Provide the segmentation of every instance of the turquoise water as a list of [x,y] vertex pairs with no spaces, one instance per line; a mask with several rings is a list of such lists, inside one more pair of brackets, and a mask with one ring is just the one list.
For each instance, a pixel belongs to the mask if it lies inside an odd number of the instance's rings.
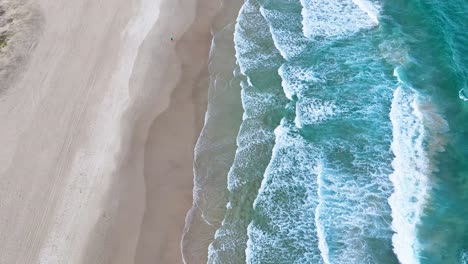
[[229,170],[225,175],[226,185],[218,187],[225,192],[226,207],[222,222],[208,248],[208,263],[330,263],[334,264],[399,263],[468,263],[468,0],[380,0],[246,0],[237,17],[233,38],[237,65],[236,76],[240,80],[243,115],[236,139],[237,148]]

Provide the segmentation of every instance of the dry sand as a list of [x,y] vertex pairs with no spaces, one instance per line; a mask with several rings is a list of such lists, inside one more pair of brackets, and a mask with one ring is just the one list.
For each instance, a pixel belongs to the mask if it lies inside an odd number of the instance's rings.
[[[80,0],[36,0],[43,19],[42,31],[25,67],[20,70],[20,78],[0,96],[0,264],[21,263],[27,264],[38,263],[182,263],[179,246],[185,215],[191,204],[193,146],[203,122],[207,84],[206,67],[210,41],[210,25],[220,3],[208,0]],[[172,34],[176,41],[169,40]]]

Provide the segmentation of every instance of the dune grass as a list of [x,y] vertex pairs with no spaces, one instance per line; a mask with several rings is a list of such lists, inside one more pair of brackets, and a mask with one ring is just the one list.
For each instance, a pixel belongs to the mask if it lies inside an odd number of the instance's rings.
[[2,49],[7,45],[8,39],[7,35],[4,33],[0,33],[0,49]]

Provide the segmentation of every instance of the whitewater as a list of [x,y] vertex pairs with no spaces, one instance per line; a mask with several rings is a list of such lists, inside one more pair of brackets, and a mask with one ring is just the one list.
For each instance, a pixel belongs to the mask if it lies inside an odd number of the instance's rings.
[[467,34],[464,29],[468,22],[462,12],[449,13],[456,9],[468,8],[464,1],[452,0],[442,3],[419,0],[397,1],[351,0],[245,0],[232,29],[233,57],[236,65],[231,69],[239,89],[241,108],[238,129],[231,129],[235,139],[235,152],[229,162],[222,163],[230,168],[218,176],[226,181],[218,186],[223,208],[212,212],[207,205],[204,216],[216,211],[220,217],[219,224],[204,218],[212,226],[216,226],[207,248],[207,263],[322,263],[326,264],[407,263],[467,263],[468,249],[468,223],[465,219],[468,184],[468,135],[463,124],[468,120],[468,108],[465,90],[467,86]]

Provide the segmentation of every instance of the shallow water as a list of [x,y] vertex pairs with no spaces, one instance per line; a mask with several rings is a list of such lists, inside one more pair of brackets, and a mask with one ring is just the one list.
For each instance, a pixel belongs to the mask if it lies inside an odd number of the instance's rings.
[[[225,185],[217,187],[225,192],[225,211],[223,219],[208,248],[208,263],[468,263],[468,191],[468,133],[466,126],[468,119],[467,83],[468,51],[468,2],[461,0],[436,1],[418,0],[375,1],[361,0],[246,0],[239,13],[233,35],[243,114],[236,141],[236,151],[228,172],[215,177],[224,177]],[[212,111],[222,111],[223,104],[214,105],[218,97],[211,97]]]

